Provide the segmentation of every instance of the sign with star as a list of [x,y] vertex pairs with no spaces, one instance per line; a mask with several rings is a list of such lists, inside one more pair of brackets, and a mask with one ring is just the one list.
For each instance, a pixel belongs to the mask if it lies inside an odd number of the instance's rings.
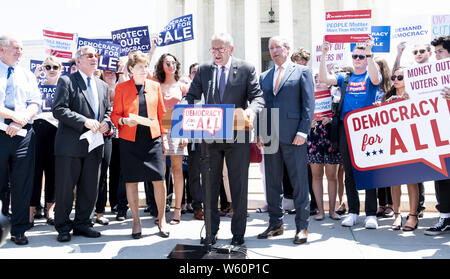
[[347,114],[345,121],[345,125],[351,160],[353,165],[356,184],[359,190],[436,180],[449,179],[450,151],[450,130],[448,126],[450,119],[450,102],[446,101],[439,92],[435,92],[407,100],[401,99],[378,106],[373,106],[353,111]]

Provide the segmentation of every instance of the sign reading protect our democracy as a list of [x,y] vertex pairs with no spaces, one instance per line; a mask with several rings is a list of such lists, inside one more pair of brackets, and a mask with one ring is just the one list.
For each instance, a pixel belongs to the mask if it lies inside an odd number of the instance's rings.
[[95,48],[97,53],[101,55],[98,60],[98,68],[104,70],[117,71],[118,67],[118,64],[120,56],[121,48],[119,44],[110,43],[106,40],[88,39],[79,37],[78,42],[78,48],[84,46],[91,46]]
[[43,32],[44,39],[46,46],[46,50],[47,54],[66,59],[71,59],[73,53],[76,49],[77,35],[76,33],[69,33],[57,32],[49,30],[44,29]]
[[[372,26],[371,30],[371,34],[374,40],[374,45],[372,49],[372,52],[381,53],[389,53],[390,51],[390,37],[391,27],[389,26]],[[356,45],[357,44],[351,44],[351,51],[353,51]]]
[[138,27],[135,27],[118,30],[110,32],[112,33],[112,42],[121,46],[121,52],[120,56],[127,56],[129,52],[133,50],[140,51],[147,53],[149,52],[151,47],[148,26],[142,26]]
[[346,11],[326,12],[325,20],[326,24],[325,37],[325,41],[332,43],[362,43],[367,41],[371,32],[371,10],[359,10],[355,11]]
[[434,180],[448,179],[450,162],[450,130],[448,126],[450,119],[450,103],[441,96],[442,87],[450,85],[450,58],[423,65],[412,67],[404,70],[406,90],[411,99],[383,104],[381,107],[372,107],[358,110],[351,112],[346,116],[345,123],[348,142],[358,189],[366,189]]
[[158,46],[164,46],[182,42],[192,40],[194,39],[192,14],[179,17],[173,20],[159,33],[158,40]]
[[442,36],[446,36],[450,35],[450,15],[448,14],[446,15],[433,15],[431,21],[431,40],[432,40],[436,37]]

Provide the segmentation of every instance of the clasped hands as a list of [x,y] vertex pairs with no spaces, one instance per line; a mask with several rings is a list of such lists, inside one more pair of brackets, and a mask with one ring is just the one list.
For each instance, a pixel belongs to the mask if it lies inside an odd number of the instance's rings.
[[27,113],[23,112],[15,112],[11,115],[11,119],[14,121],[9,124],[9,125],[5,131],[5,133],[11,137],[13,137],[17,135],[17,134],[22,128],[24,126],[31,120]]
[[84,126],[90,130],[94,133],[98,133],[97,132],[104,134],[102,133],[107,133],[110,129],[109,124],[106,122],[105,121],[101,122],[101,123],[94,119],[87,119],[85,123],[84,122]]

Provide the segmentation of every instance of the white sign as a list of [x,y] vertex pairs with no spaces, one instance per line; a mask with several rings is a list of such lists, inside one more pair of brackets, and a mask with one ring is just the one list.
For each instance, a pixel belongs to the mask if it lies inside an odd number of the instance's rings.
[[411,67],[404,70],[405,86],[405,90],[411,98],[415,98],[418,96],[434,92],[441,91],[445,86],[450,87],[450,58],[442,60],[438,60],[434,62],[421,64],[416,65]]
[[[349,58],[351,53],[349,44],[341,43],[330,43],[330,49],[327,53],[326,60],[326,65],[331,68],[342,67],[349,65]],[[318,45],[314,50],[314,54],[312,62],[312,68],[314,73],[319,72],[320,62],[322,55],[322,46]]]
[[432,41],[435,37],[444,36],[449,36],[450,34],[450,15],[448,14],[446,15],[433,15],[431,19],[431,39]]
[[396,17],[391,29],[391,46],[397,46],[401,42],[405,42],[408,44],[422,44],[430,42],[430,23],[429,16],[411,16],[407,17]]

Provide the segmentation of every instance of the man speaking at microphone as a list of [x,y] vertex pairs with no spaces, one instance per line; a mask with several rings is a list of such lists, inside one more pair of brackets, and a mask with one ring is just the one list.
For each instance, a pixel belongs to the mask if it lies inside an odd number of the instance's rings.
[[[193,104],[195,99],[201,99],[202,93],[209,104],[233,104],[236,108],[243,108],[251,126],[256,116],[264,106],[264,100],[258,82],[254,66],[231,55],[234,49],[232,37],[228,34],[223,33],[212,36],[210,51],[212,55],[212,62],[201,64],[182,103]],[[233,236],[231,245],[239,246],[243,244],[246,227],[248,191],[248,172],[250,161],[250,145],[247,132],[245,139],[237,138],[231,143],[213,143],[208,145],[210,156],[210,166],[211,170],[209,183],[211,194],[210,206],[211,210],[211,232],[212,244],[215,244],[219,228],[220,218],[218,211],[219,188],[221,183],[224,157],[228,170],[233,211],[231,229]],[[209,97],[207,96],[209,84],[213,78],[216,82],[215,90]],[[214,77],[212,72],[216,73]]]

